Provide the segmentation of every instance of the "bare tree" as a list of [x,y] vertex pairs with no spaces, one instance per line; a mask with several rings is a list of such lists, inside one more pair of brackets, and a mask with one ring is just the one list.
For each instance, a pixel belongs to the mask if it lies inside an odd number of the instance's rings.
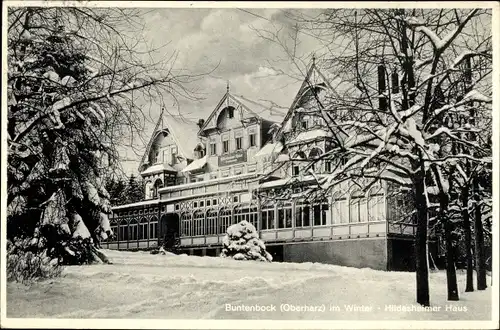
[[[404,186],[409,184],[416,212],[416,227],[415,248],[417,303],[429,306],[428,256],[429,216],[437,211],[436,218],[445,228],[448,300],[459,300],[451,233],[452,227],[449,213],[451,176],[456,171],[463,172],[462,164],[466,160],[475,166],[484,166],[491,163],[491,150],[488,146],[488,131],[481,128],[491,117],[491,12],[483,9],[464,10],[452,9],[426,10],[333,9],[315,17],[307,17],[300,13],[292,14],[302,29],[326,41],[323,67],[335,75],[335,84],[327,100],[316,97],[317,105],[316,115],[323,118],[337,145],[320,158],[333,160],[340,156],[348,160],[329,173],[315,175],[319,189],[327,190],[346,180],[359,180],[367,190],[376,180],[383,180]],[[292,61],[296,60],[279,31],[267,31],[260,30],[259,34],[281,45]],[[466,89],[460,88],[467,70],[473,78]],[[477,225],[476,236],[481,234],[481,226]],[[464,134],[474,135],[474,139],[464,138]],[[466,69],[469,59],[474,64]],[[476,237],[476,244],[484,239]],[[309,159],[310,164],[318,161]]]

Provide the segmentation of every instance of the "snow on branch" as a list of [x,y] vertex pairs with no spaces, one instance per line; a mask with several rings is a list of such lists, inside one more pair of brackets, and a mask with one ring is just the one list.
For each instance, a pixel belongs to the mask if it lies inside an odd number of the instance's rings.
[[476,90],[472,90],[464,96],[463,101],[473,101],[487,103],[491,103],[492,101],[493,100],[489,97],[481,93]]
[[415,29],[415,31],[420,32],[426,35],[429,39],[433,45],[434,49],[439,53],[441,53],[449,46],[462,30],[468,22],[476,13],[479,9],[473,9],[459,25],[457,28],[452,31],[442,39],[433,31],[427,27],[423,25],[418,25]]

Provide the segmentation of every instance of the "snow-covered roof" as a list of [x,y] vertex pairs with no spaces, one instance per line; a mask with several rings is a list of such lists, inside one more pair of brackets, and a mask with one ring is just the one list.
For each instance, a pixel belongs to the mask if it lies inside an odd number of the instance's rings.
[[159,193],[166,192],[181,190],[185,190],[187,189],[194,188],[202,186],[206,186],[217,183],[221,183],[241,180],[258,176],[258,173],[245,173],[237,175],[225,177],[221,177],[214,179],[188,183],[179,185],[169,186],[157,189]]
[[233,99],[244,106],[252,113],[257,116],[266,120],[274,122],[279,123],[285,118],[286,110],[275,105],[274,104],[266,105],[261,102],[251,100],[241,95],[229,94]]
[[197,134],[198,134],[199,128],[196,123],[191,122],[184,118],[180,115],[172,115],[168,114],[163,116],[164,120],[164,124],[169,130],[171,134],[179,149],[179,154],[189,159],[194,159],[194,150],[196,146],[200,141]]
[[304,176],[290,177],[287,178],[275,180],[263,183],[258,187],[260,188],[269,188],[290,184],[296,182],[306,182],[314,180],[314,176],[310,175],[309,175]]
[[275,142],[273,143],[268,143],[255,154],[255,157],[260,157],[269,155],[274,153],[278,153],[283,149],[283,145],[279,142]]
[[228,91],[228,92],[224,95],[210,115],[205,121],[204,125],[201,128],[200,132],[203,132],[208,129],[215,128],[215,123],[214,118],[219,115],[220,111],[230,104],[236,108],[240,108],[242,112],[242,118],[246,119],[254,117],[260,118],[272,122],[281,123],[286,114],[286,110],[279,106],[269,101],[269,104],[265,104],[266,102],[251,100],[241,95],[236,95]]
[[315,129],[313,130],[305,131],[300,133],[295,137],[291,139],[288,143],[304,142],[307,141],[314,139],[318,137],[323,137],[331,135],[326,130],[322,129]]
[[197,159],[192,162],[183,169],[182,172],[188,172],[197,170],[203,168],[207,162],[207,157],[205,154],[205,156],[199,159]]
[[167,164],[158,164],[151,166],[144,171],[139,174],[144,175],[146,175],[154,173],[160,173],[164,171],[177,172],[177,170]]
[[114,211],[122,209],[132,208],[134,207],[145,206],[154,205],[159,203],[159,199],[153,199],[151,200],[147,200],[123,205],[112,207],[113,212]]
[[169,113],[165,114],[162,110],[162,114],[159,118],[154,131],[147,146],[144,154],[141,160],[139,167],[140,168],[145,164],[147,164],[149,154],[157,137],[161,134],[163,134],[168,131],[168,133],[174,141],[178,149],[178,155],[187,159],[194,159],[194,150],[196,146],[200,141],[198,134],[199,128],[197,124],[183,117],[182,114],[173,114]]

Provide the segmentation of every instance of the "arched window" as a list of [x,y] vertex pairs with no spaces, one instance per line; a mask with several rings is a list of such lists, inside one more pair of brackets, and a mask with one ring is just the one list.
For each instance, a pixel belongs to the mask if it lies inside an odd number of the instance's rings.
[[295,206],[295,227],[306,227],[310,226],[310,203],[306,200],[297,200]]
[[146,199],[150,199],[153,198],[153,183],[151,181],[147,181],[145,185],[145,197]]
[[142,218],[139,225],[139,235],[138,233],[139,238],[137,239],[142,240],[148,239],[148,221],[146,218]]
[[213,235],[217,234],[217,228],[218,210],[216,209],[209,209],[207,212],[206,219],[207,217],[207,235]]
[[237,223],[244,220],[247,221],[253,225],[257,228],[258,217],[257,206],[252,204],[243,204],[236,207],[235,206],[234,213],[235,223]]
[[368,218],[367,199],[364,193],[360,190],[356,190],[351,194],[350,201],[350,219],[349,217],[351,223],[362,222],[367,222]]
[[154,184],[153,189],[153,198],[157,198],[158,196],[158,189],[159,189],[163,187],[163,183],[161,179],[157,179]]
[[198,210],[194,213],[193,218],[193,236],[197,236],[204,235],[204,230],[205,232],[204,226],[204,222],[205,214],[203,210]]
[[150,220],[149,225],[149,239],[155,239],[158,237],[157,232],[158,219],[156,217],[152,217]]
[[199,143],[195,148],[194,150],[195,154],[196,155],[198,159],[203,158],[206,154],[205,144]]
[[227,228],[231,225],[231,209],[227,208],[224,208],[220,210],[219,215],[219,225],[220,223],[219,229],[219,233],[222,234],[226,233]]
[[117,235],[118,237],[118,226],[115,217],[116,217],[116,213],[113,218],[110,219],[110,228],[113,234],[112,236],[108,237],[108,241],[114,241],[118,240]]
[[124,219],[120,222],[119,231],[119,241],[127,241],[129,237],[128,232],[128,222]]
[[385,207],[384,194],[383,190],[381,186],[376,186],[371,188],[368,195],[368,221],[385,221]]
[[181,221],[181,236],[191,236],[192,234],[191,230],[192,224],[192,215],[190,212],[186,212],[180,215],[182,216],[180,217]]
[[333,223],[337,224],[342,223],[348,223],[349,221],[349,212],[347,204],[347,200],[345,194],[341,192],[337,192],[333,194],[332,199],[332,217]]
[[138,224],[137,220],[133,219],[129,224],[129,235],[128,239],[133,241],[138,239]]
[[304,152],[300,151],[296,153],[292,159],[294,159],[294,161],[292,161],[292,176],[297,176],[300,174],[301,164],[302,160],[306,160],[306,156]]
[[308,158],[312,163],[311,168],[314,171],[321,169],[322,165],[320,160],[317,160],[323,153],[321,149],[317,147],[314,147],[310,150]]
[[314,226],[321,226],[331,224],[331,213],[328,200],[326,199],[322,199],[314,202],[313,211],[313,222]]

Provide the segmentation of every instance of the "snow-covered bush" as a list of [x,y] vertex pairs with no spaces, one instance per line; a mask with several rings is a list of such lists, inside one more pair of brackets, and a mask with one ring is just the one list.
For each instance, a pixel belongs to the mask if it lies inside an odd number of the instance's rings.
[[272,257],[270,253],[266,251],[266,247],[262,240],[259,239],[256,229],[252,224],[246,221],[242,221],[227,228],[226,235],[223,240],[223,249],[221,255],[223,257],[232,258],[236,260],[255,260],[272,262]]
[[13,242],[9,240],[7,242],[7,280],[25,283],[29,283],[42,278],[52,278],[57,276],[61,273],[62,269],[59,265],[58,259],[50,256],[47,249],[38,249],[38,245],[45,245],[45,239],[42,237],[38,238],[32,238],[18,239]]

